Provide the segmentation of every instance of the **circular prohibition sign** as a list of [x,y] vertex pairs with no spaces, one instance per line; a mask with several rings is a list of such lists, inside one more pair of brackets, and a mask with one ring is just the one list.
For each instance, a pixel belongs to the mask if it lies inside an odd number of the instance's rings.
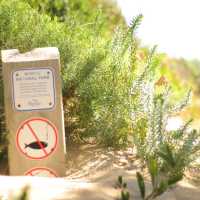
[[17,131],[16,139],[16,143],[17,147],[21,153],[25,155],[27,158],[34,159],[42,159],[46,158],[55,151],[58,141],[58,131],[55,125],[47,119],[45,118],[32,118],[23,122],[19,127]]
[[44,167],[35,167],[37,168],[33,168],[26,172],[25,175],[27,176],[31,176],[46,177],[58,177],[56,173],[51,169]]

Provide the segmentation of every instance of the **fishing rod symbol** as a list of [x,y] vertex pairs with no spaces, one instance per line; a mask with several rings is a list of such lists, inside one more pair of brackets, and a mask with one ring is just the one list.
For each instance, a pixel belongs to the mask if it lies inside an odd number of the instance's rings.
[[58,140],[58,133],[57,129],[53,123],[48,120],[44,118],[34,118],[27,120],[21,124],[17,132],[17,138],[16,136],[17,147],[20,151],[22,153],[27,157],[33,159],[42,159],[47,157],[53,152],[54,152],[57,146]]
[[44,167],[35,167],[37,168],[33,168],[26,172],[25,175],[28,176],[33,176],[48,177],[56,177],[58,176],[55,171],[54,171],[51,169]]
[[[35,141],[28,144],[25,144],[25,150],[27,148],[31,148],[36,150],[40,150],[47,147],[48,145],[48,143],[44,141]],[[48,131],[48,124],[46,124],[46,136],[47,136],[46,140],[48,141],[49,136]]]

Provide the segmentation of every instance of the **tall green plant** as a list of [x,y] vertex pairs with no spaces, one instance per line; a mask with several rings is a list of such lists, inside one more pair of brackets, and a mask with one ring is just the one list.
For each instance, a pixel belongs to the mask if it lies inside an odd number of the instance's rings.
[[[133,22],[133,25],[127,29],[119,28],[116,31],[112,39],[101,45],[98,48],[102,54],[103,58],[100,63],[97,64],[95,69],[90,73],[86,72],[88,78],[84,78],[84,81],[79,81],[78,75],[76,76],[80,87],[77,88],[77,89],[81,103],[78,111],[81,128],[81,130],[85,129],[85,135],[92,136],[95,132],[98,140],[104,144],[111,145],[123,145],[127,143],[127,138],[129,133],[130,127],[129,108],[130,104],[129,100],[130,90],[134,76],[134,72],[136,67],[135,60],[136,48],[137,44],[132,34],[136,29],[141,20],[142,16],[138,16]],[[92,50],[91,53],[92,57],[97,59],[96,50]],[[90,63],[83,69],[85,70],[91,67]],[[94,42],[96,49],[98,43]],[[92,66],[96,66],[93,63]]]
[[[145,194],[145,190],[144,179],[141,173],[138,173],[137,176],[138,184],[141,192],[141,196],[144,200],[148,200],[153,199],[165,192],[169,187],[179,181],[183,178],[185,169],[197,158],[200,152],[200,133],[195,130],[189,130],[188,127],[191,121],[187,123],[177,131],[167,131],[166,126],[168,118],[173,114],[179,111],[185,107],[188,101],[190,95],[188,94],[185,99],[180,103],[174,106],[170,102],[170,90],[166,83],[161,84],[154,83],[154,87],[149,95],[146,111],[146,113],[140,116],[138,114],[138,119],[134,118],[134,122],[136,126],[135,130],[139,132],[134,132],[135,144],[138,154],[142,159],[146,165],[151,178],[152,188],[152,192],[149,194]],[[144,124],[145,129],[140,128]]]
[[[162,194],[172,186],[182,179],[185,171],[190,165],[200,154],[200,132],[190,129],[191,120],[177,130],[175,131],[167,131],[166,129],[167,119],[172,115],[185,107],[189,98],[190,92],[183,101],[175,106],[170,104],[170,90],[167,84],[159,82],[154,83],[153,89],[151,93],[145,94],[149,97],[145,107],[143,111],[133,118],[134,128],[134,141],[137,152],[148,171],[152,187],[152,191],[149,193],[146,192],[145,179],[141,172],[137,172],[136,176],[142,200],[152,200]],[[137,95],[144,95],[142,92]],[[120,199],[123,199],[122,194]]]

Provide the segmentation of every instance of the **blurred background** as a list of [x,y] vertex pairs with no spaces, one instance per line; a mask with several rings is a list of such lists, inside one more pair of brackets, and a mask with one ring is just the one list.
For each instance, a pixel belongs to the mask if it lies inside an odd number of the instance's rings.
[[[149,1],[141,0],[117,0],[118,6],[128,25],[133,17],[133,16],[142,13],[144,17],[140,27],[137,32],[137,36],[140,41],[141,48],[148,48],[154,45],[158,45],[158,50],[161,55],[162,53],[162,63],[169,71],[165,75],[174,85],[180,93],[183,88],[187,87],[191,87],[193,91],[192,103],[181,115],[184,119],[189,117],[194,118],[194,126],[199,128],[200,108],[200,103],[199,99],[200,89],[200,61],[199,63],[200,55],[200,47],[199,43],[200,27],[197,25],[200,18],[200,12],[198,11],[200,4],[197,0],[183,0],[185,1],[173,0],[164,1],[156,0]],[[179,120],[174,123],[180,123]]]
[[153,45],[157,44],[160,51],[166,53],[170,56],[178,58],[182,57],[190,59],[196,59],[200,57],[200,50],[199,41],[200,29],[198,25],[197,25],[200,18],[199,7],[200,5],[198,1],[194,0],[182,0],[184,1],[174,0],[162,1],[156,0],[149,1],[141,0],[117,0],[117,2],[127,23],[131,23],[130,22],[133,16],[141,13],[145,16],[138,32],[138,37],[141,38],[143,45]]

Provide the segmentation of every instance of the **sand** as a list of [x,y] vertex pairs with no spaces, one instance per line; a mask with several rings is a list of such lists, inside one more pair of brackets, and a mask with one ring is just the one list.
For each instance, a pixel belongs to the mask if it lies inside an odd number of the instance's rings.
[[[141,165],[134,152],[130,147],[123,151],[116,151],[94,146],[82,145],[80,146],[73,146],[73,148],[68,149],[67,164],[66,169],[67,167],[66,177],[60,178],[29,177],[21,176],[16,177],[10,176],[0,176],[0,197],[4,200],[8,199],[10,200],[14,197],[18,196],[22,188],[26,186],[30,187],[29,198],[31,200],[112,200],[116,199],[120,197],[120,190],[115,188],[118,175],[122,175],[125,181],[128,185],[128,189],[131,195],[131,200],[140,200],[140,197],[135,175]],[[186,178],[180,182],[162,195],[156,200],[200,200],[200,184]],[[147,178],[146,185],[149,191],[152,187]]]

